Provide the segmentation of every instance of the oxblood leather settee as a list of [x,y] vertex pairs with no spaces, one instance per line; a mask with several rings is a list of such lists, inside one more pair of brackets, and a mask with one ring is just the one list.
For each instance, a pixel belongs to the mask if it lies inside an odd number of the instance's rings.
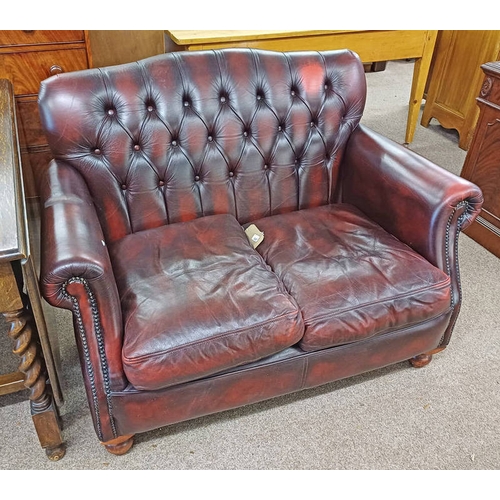
[[[279,53],[248,49],[221,50],[164,54],[129,64],[56,75],[41,83],[39,106],[42,123],[54,157],[41,188],[43,230],[41,288],[48,303],[72,310],[88,400],[97,436],[110,452],[121,455],[129,449],[136,433],[315,386],[406,360],[420,367],[448,344],[461,302],[457,248],[458,233],[473,221],[482,204],[481,191],[474,185],[359,124],[365,104],[366,85],[363,67],[357,55],[349,51]],[[243,230],[252,222],[265,236],[255,249]]]

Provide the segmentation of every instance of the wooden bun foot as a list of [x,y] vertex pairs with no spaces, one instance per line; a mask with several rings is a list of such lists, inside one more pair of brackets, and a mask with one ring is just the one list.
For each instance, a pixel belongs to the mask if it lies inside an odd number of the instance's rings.
[[431,362],[432,358],[432,354],[422,354],[410,359],[409,361],[412,366],[416,368],[421,368],[427,365]]
[[125,435],[106,442],[102,442],[108,452],[115,455],[123,455],[129,451],[133,444],[134,440],[134,435]]

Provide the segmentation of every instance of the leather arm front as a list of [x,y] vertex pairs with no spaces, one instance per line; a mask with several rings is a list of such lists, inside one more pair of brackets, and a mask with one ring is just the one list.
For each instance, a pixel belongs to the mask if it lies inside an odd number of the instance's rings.
[[473,222],[481,208],[483,199],[481,190],[474,184],[447,171],[412,151],[386,138],[364,126],[360,125],[352,134],[347,146],[342,166],[341,195],[342,201],[356,206],[390,233],[411,247],[436,266],[447,272],[449,257],[446,246],[454,236],[453,229],[464,229]]
[[63,162],[52,161],[45,178],[40,187],[42,235],[41,240],[41,289],[45,298],[52,306],[72,309],[86,386],[97,409],[93,414],[98,433],[104,440],[113,438],[111,428],[112,417],[107,409],[110,390],[122,389],[126,384],[121,362],[122,334],[122,322],[120,301],[108,252],[95,208],[84,180],[76,170]]
[[423,157],[363,126],[359,126],[353,133],[348,143],[343,161],[340,193],[342,201],[356,206],[391,234],[409,246],[451,277],[451,303],[452,313],[449,325],[440,343],[441,348],[448,344],[461,306],[461,291],[458,260],[458,238],[460,231],[472,223],[480,211],[483,201],[482,192],[477,186],[445,170]]

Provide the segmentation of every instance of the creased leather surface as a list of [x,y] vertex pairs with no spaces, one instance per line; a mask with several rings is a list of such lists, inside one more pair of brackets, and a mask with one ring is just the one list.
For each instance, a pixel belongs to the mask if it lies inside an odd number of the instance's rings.
[[[64,162],[53,161],[47,170],[47,174],[40,186],[40,194],[43,205],[41,212],[41,266],[40,287],[45,299],[53,306],[70,309],[74,307],[69,295],[77,297],[79,302],[87,302],[86,291],[79,285],[67,286],[68,296],[62,292],[72,278],[78,277],[86,281],[95,297],[96,312],[105,336],[106,361],[113,390],[121,388],[127,383],[123,372],[121,359],[122,339],[122,318],[118,292],[108,252],[94,206],[86,185],[79,173]],[[81,311],[84,329],[88,335],[96,330],[91,309],[83,307]],[[88,355],[93,360],[95,368],[99,366],[99,355],[97,351]],[[78,330],[75,334],[80,337]]]
[[450,309],[450,280],[448,276],[371,221],[354,207],[342,203],[265,218],[254,223],[265,233],[264,241],[257,249],[282,281],[300,306],[306,327],[305,333],[299,345],[305,350],[313,350],[356,341],[384,332],[414,324],[437,316]]
[[[473,220],[482,205],[480,189],[359,124],[366,93],[364,70],[358,57],[350,51],[279,53],[242,49],[164,54],[131,64],[56,75],[41,84],[38,108],[50,147],[56,159],[49,170],[50,179],[43,188],[42,281],[47,300],[59,307],[82,307],[75,322],[88,397],[99,440],[112,440],[119,433],[136,432],[265,399],[390,364],[447,344],[459,308],[460,294],[456,248],[458,231]],[[257,222],[266,233],[263,249],[273,240],[273,232],[297,245],[275,245],[269,252],[281,267],[288,288],[300,299],[309,332],[303,347],[319,351],[305,352],[296,347],[305,329],[296,303],[256,252],[252,252],[239,225],[274,215],[298,218]],[[310,217],[308,209],[342,201],[354,206],[451,277],[453,310],[423,321],[450,305],[445,276],[432,270],[407,251],[391,251],[389,260],[382,255],[389,238],[346,206],[339,206],[334,218],[326,215],[334,207],[324,207],[321,217]],[[229,214],[211,227],[214,214]],[[325,259],[335,260],[337,266],[324,266]],[[136,387],[127,386],[124,370]],[[332,348],[321,348],[340,342],[352,342]],[[106,250],[111,247],[112,266]]]
[[129,235],[109,247],[122,305],[124,322],[123,364],[127,377],[136,388],[156,389],[203,377],[219,371],[268,356],[297,342],[303,334],[302,318],[295,303],[276,276],[269,270],[260,256],[250,245],[242,228],[232,215],[216,215]]
[[449,236],[454,239],[457,228],[457,220],[451,226],[449,219],[457,208],[464,214],[461,229],[465,229],[479,214],[483,201],[482,191],[474,184],[449,172],[423,157],[368,128],[361,125],[352,133],[347,146],[341,175],[342,201],[356,206],[386,230],[408,245],[434,265],[445,271],[449,265],[448,260],[454,256],[448,252]]
[[441,335],[449,321],[449,313],[435,319],[396,332],[333,348],[310,352],[298,351],[294,348],[285,349],[282,356],[263,359],[251,367],[244,366],[237,370],[153,392],[137,391],[132,388],[112,394],[117,426],[122,434],[144,432],[158,427],[249,404],[292,392],[341,379],[408,359],[423,352],[428,352],[437,346]]

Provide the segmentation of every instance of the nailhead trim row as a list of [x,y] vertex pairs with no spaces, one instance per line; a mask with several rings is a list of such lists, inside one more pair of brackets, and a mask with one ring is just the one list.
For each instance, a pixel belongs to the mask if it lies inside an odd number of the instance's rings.
[[100,418],[100,411],[96,385],[94,369],[92,365],[85,329],[81,315],[80,307],[77,298],[71,295],[67,291],[67,286],[74,283],[83,285],[87,294],[90,303],[94,327],[98,344],[100,363],[104,381],[104,385],[107,403],[107,408],[114,438],[118,436],[113,416],[113,412],[111,398],[110,380],[103,339],[102,331],[96,299],[92,292],[88,283],[84,278],[78,277],[73,277],[66,281],[62,288],[62,295],[73,303],[73,312],[75,316],[79,334],[81,339],[84,353],[86,371],[88,375],[90,383],[98,436],[101,441],[104,441]]
[[[457,205],[451,214],[447,222],[445,241],[446,267],[448,276],[451,278],[451,267],[449,251],[450,243],[450,233],[452,222],[457,210],[465,206],[466,208],[463,214],[458,219],[457,223],[454,246],[455,268],[454,270],[456,274],[459,292],[458,297],[455,297],[453,289],[453,279],[450,284],[451,306],[452,309],[461,301],[462,291],[458,258],[458,242],[463,222],[467,215],[467,211],[469,207],[469,203],[465,200]],[[456,316],[449,330],[448,337],[450,336],[455,326],[458,316]],[[441,339],[440,344],[444,341],[444,335]]]

